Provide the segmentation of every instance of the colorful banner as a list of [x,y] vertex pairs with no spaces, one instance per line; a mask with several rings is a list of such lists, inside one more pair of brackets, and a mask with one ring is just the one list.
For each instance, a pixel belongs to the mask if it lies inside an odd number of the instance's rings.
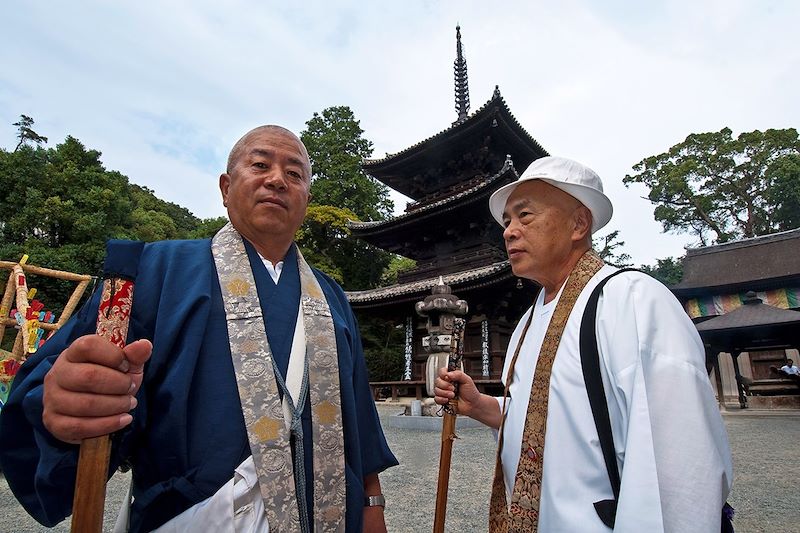
[[[746,298],[747,291],[736,294],[708,296],[688,300],[684,305],[687,314],[692,318],[711,316],[718,316],[729,312],[741,306]],[[784,288],[766,291],[757,291],[756,296],[766,304],[783,309],[795,309],[800,307],[800,286],[791,288]]]

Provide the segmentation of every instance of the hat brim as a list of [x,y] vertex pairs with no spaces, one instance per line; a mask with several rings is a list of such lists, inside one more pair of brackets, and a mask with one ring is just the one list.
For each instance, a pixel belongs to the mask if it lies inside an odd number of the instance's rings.
[[508,198],[520,184],[537,179],[547,183],[565,192],[579,201],[592,212],[592,235],[606,225],[611,219],[613,212],[613,207],[609,198],[603,193],[593,188],[587,186],[559,181],[541,177],[530,176],[521,178],[500,188],[492,194],[489,200],[489,208],[493,217],[501,226],[505,226],[503,222],[503,214]]

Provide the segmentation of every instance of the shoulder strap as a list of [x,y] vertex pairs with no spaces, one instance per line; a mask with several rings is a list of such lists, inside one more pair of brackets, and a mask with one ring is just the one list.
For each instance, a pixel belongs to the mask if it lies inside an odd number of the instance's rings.
[[613,529],[620,488],[620,476],[619,469],[617,464],[610,421],[600,369],[600,363],[596,333],[596,317],[599,297],[605,284],[613,277],[621,273],[636,270],[632,268],[625,268],[617,271],[604,278],[594,289],[589,298],[582,319],[580,329],[580,345],[581,362],[585,385],[613,493],[614,499],[595,502],[594,506],[599,516],[605,525]]

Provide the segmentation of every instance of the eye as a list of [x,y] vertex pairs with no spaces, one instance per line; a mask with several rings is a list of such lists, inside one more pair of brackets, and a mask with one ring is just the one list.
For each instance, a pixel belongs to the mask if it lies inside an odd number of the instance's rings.
[[253,166],[260,169],[264,169],[268,168],[268,165],[266,163],[259,161],[257,161],[253,163]]
[[286,173],[288,174],[294,178],[300,180],[304,179],[303,178],[302,174],[294,170],[290,170]]

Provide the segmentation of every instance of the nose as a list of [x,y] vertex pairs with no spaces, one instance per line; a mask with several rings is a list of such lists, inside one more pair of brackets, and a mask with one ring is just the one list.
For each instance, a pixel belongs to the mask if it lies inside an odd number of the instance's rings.
[[510,242],[517,238],[518,234],[517,231],[517,227],[513,220],[505,227],[503,233],[503,237],[506,242]]
[[279,166],[275,164],[266,174],[264,178],[263,185],[268,188],[280,190],[285,190],[287,187],[287,179],[284,170]]

